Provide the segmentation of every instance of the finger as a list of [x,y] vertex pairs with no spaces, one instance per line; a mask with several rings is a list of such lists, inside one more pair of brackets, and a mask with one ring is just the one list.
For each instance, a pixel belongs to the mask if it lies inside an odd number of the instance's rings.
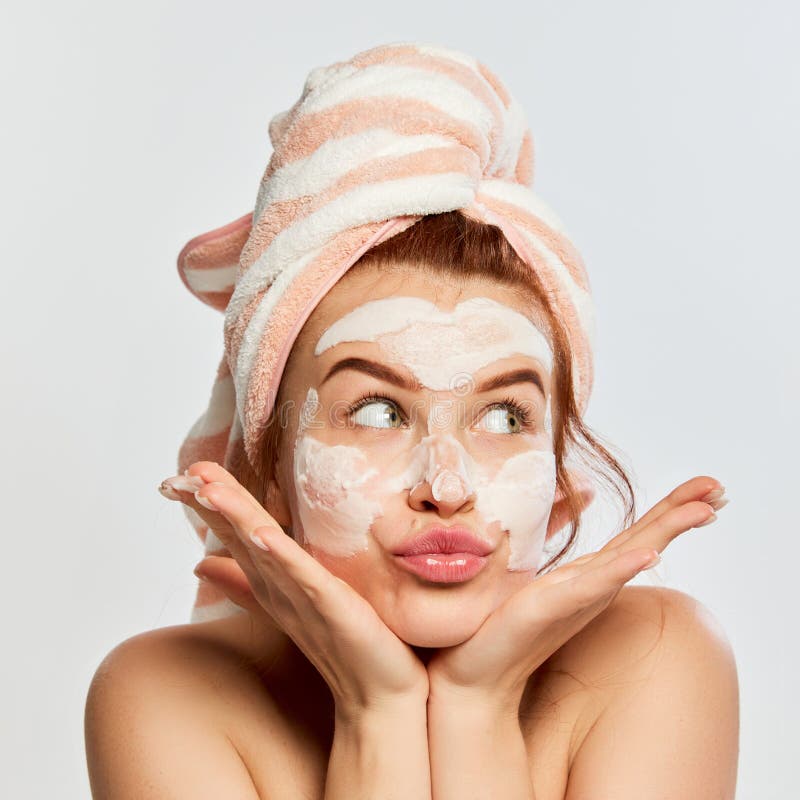
[[239,564],[251,582],[262,580],[264,576],[260,576],[250,554],[250,548],[245,544],[229,520],[217,510],[213,511],[200,503],[194,493],[184,492],[181,500],[199,515],[213,534],[224,546],[234,561]]
[[637,548],[634,550],[622,553],[592,569],[587,570],[568,580],[563,581],[547,588],[547,606],[556,610],[556,617],[561,618],[599,602],[620,589],[623,585],[648,566],[657,554],[650,548]]
[[283,591],[291,596],[297,592],[292,585],[299,586],[305,594],[315,600],[332,588],[332,574],[291,538],[262,506],[254,508],[240,487],[211,482],[197,492],[196,497],[201,501],[210,503],[229,521],[240,539],[240,543],[246,547],[252,563]]
[[[221,483],[237,490],[251,503],[254,509],[261,508],[260,503],[252,496],[248,490],[237,481],[235,477],[217,462],[209,461],[199,461],[192,463],[182,474],[164,480],[159,488],[169,499],[179,499],[192,507],[206,523],[215,529],[218,523],[223,526],[223,534],[230,527],[225,519],[217,511],[192,502],[189,497],[209,483]],[[167,489],[176,489],[174,497]]]
[[195,500],[202,506],[213,512],[219,513],[227,522],[238,540],[238,544],[246,549],[251,558],[256,555],[250,535],[258,527],[271,527],[284,536],[286,535],[282,528],[262,506],[252,502],[252,497],[237,483],[233,484],[215,481],[206,484],[194,493]]
[[556,583],[573,578],[589,570],[602,565],[618,557],[622,551],[621,546],[612,548],[604,548],[599,551],[589,553],[555,569],[538,580],[550,583]]
[[249,536],[253,549],[252,554],[254,562],[263,569],[280,588],[288,594],[297,594],[298,587],[315,605],[328,607],[334,598],[341,598],[343,588],[345,592],[354,592],[344,581],[336,579],[332,573],[282,530],[279,526],[270,524],[254,528]]
[[185,472],[186,477],[199,477],[206,483],[221,483],[231,488],[236,489],[248,500],[255,509],[261,508],[261,503],[228,471],[216,462],[210,461],[198,461],[190,465]]
[[[721,500],[721,494],[717,497],[720,492],[724,492],[724,488],[719,481],[708,476],[697,476],[685,482],[674,489],[631,526],[607,542],[604,547],[614,548],[627,541],[638,532],[670,510],[694,501],[706,502],[710,505],[712,513],[723,505],[726,501]],[[708,502],[702,499],[708,496],[712,499]]]
[[[366,602],[348,584],[338,579],[290,537],[262,506],[254,506],[239,485],[228,485],[215,481],[198,490],[196,497],[202,503],[209,503],[220,511],[228,520],[237,534],[240,545],[246,546],[249,557],[265,588],[258,597],[269,611],[288,602],[303,619],[315,612],[325,618],[329,624],[346,627],[350,621],[348,615],[357,608],[354,604]],[[252,586],[260,585],[245,566],[245,572]]]
[[706,502],[694,501],[676,508],[669,510],[630,537],[618,547],[621,551],[626,552],[634,548],[647,547],[655,549],[660,553],[678,536],[693,528],[698,527],[716,518],[714,512]]
[[194,572],[198,577],[211,583],[220,589],[232,602],[256,615],[265,614],[266,610],[257,600],[245,573],[234,559],[230,557],[209,556],[201,560],[196,566]]
[[241,536],[243,532],[247,538],[250,532],[257,527],[264,526],[273,527],[283,533],[283,529],[265,509],[238,483],[230,483],[219,481],[212,481],[195,492],[195,499],[203,506],[209,510],[219,512]]
[[[251,577],[255,573],[249,554],[249,548],[241,542],[239,535],[226,517],[217,509],[209,507],[205,500],[200,500],[200,490],[208,485],[202,475],[190,475],[188,469],[185,474],[171,477],[164,480],[159,487],[162,494],[170,499],[180,500],[194,511],[228,550],[234,558],[247,568]],[[221,473],[230,474],[220,467],[212,473],[221,477]],[[191,466],[210,464],[218,468],[214,462],[197,462]],[[243,488],[234,481],[232,482],[244,492]],[[212,471],[206,470],[206,475],[211,476]]]
[[[710,504],[698,501],[666,511],[636,531],[632,528],[624,532],[625,536],[620,535],[607,542],[599,551],[586,554],[550,572],[541,579],[556,582],[570,579],[586,571],[603,565],[632,549],[649,546],[661,553],[670,542],[680,534],[703,523],[714,516],[713,509],[709,511]],[[638,525],[646,520],[644,516]]]
[[210,580],[220,584],[224,584],[232,590],[237,595],[253,594],[251,585],[240,565],[233,558],[226,556],[206,556],[195,566],[194,574],[203,579]]
[[[321,627],[345,649],[361,648],[365,639],[385,643],[387,633],[391,633],[391,639],[396,641],[396,636],[390,632],[369,601],[346,582],[332,573],[286,534],[270,526],[254,530],[254,536],[264,541],[269,549],[263,552],[263,559],[275,561],[274,571],[270,574],[293,607],[303,628]],[[283,626],[279,614],[275,620],[294,640],[305,653],[311,657],[304,646],[302,632],[297,636],[295,628]]]

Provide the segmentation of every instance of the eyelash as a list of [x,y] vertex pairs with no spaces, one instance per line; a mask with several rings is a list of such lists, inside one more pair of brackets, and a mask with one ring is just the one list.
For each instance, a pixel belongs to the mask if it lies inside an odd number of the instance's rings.
[[[371,402],[380,401],[386,401],[394,405],[400,414],[400,408],[397,402],[386,396],[369,393],[362,396],[350,405],[347,410],[348,416],[350,416],[364,406]],[[405,424],[405,419],[402,420]]]
[[[532,413],[518,403],[511,397],[506,397],[501,400],[491,404],[487,407],[486,411],[490,410],[494,408],[504,406],[508,407],[511,412],[520,419],[521,427],[529,429],[535,428],[535,426]],[[361,408],[371,402],[380,401],[386,401],[395,406],[399,413],[403,416],[398,403],[389,397],[370,393],[362,396],[351,404],[347,410],[348,416],[352,415]]]
[[507,397],[496,403],[491,405],[489,408],[506,405],[520,420],[521,426],[527,428],[531,428],[535,427],[532,413],[526,408],[519,404],[512,397]]

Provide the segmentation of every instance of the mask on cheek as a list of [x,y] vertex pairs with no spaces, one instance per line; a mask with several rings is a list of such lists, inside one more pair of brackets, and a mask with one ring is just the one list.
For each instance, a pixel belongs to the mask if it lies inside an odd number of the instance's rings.
[[538,569],[540,565],[548,522],[555,497],[556,485],[555,455],[549,450],[530,450],[510,457],[494,477],[483,482],[478,490],[476,509],[487,523],[499,522],[502,531],[508,531],[510,552],[507,569],[512,571]]
[[368,534],[374,518],[383,514],[380,504],[366,486],[378,473],[378,469],[371,468],[363,451],[358,448],[342,445],[329,446],[305,434],[297,442],[294,455],[294,478],[302,533],[305,542],[334,556],[351,556],[367,548]]
[[555,456],[549,449],[527,449],[498,464],[478,464],[455,437],[441,432],[426,436],[409,451],[400,470],[376,466],[363,450],[353,446],[325,444],[308,434],[309,408],[318,407],[317,393],[312,387],[308,392],[301,414],[294,454],[294,479],[301,534],[310,545],[334,556],[348,557],[367,550],[370,530],[375,519],[384,515],[383,504],[407,490],[412,491],[423,482],[429,483],[434,500],[458,506],[472,497],[485,529],[498,522],[500,530],[508,532],[510,553],[506,568],[512,571],[537,569],[540,564],[548,521],[555,495]]

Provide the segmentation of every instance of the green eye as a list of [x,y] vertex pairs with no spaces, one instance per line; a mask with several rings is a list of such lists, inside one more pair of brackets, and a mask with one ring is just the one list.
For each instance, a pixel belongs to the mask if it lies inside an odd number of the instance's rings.
[[395,404],[385,399],[369,399],[353,411],[351,419],[357,424],[369,427],[384,428],[401,427],[402,420]]
[[489,410],[483,417],[481,422],[486,424],[489,431],[495,433],[515,433],[521,430],[521,421],[517,413],[507,407],[497,406]]

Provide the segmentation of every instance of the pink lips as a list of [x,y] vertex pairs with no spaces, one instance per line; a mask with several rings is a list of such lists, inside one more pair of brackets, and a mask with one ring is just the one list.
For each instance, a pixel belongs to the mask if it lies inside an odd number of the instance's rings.
[[457,526],[450,527],[432,526],[415,538],[401,546],[395,553],[401,566],[427,580],[442,583],[459,582],[467,580],[480,572],[488,561],[487,557],[493,550],[492,545],[477,538],[468,529]]
[[479,539],[466,528],[458,526],[447,527],[436,525],[428,528],[421,534],[395,550],[395,554],[405,556],[435,553],[470,553],[480,556],[485,556],[491,553],[494,549],[492,545]]

